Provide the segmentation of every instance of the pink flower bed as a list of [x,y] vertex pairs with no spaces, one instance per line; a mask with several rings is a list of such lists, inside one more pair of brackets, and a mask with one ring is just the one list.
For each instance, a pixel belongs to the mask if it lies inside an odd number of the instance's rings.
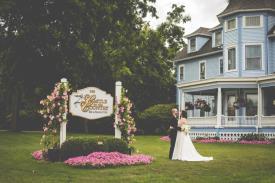
[[37,160],[42,160],[43,158],[42,150],[38,150],[32,153],[32,157]]
[[168,141],[166,142],[170,141],[170,137],[168,136],[164,136],[160,138],[160,140],[164,141]]
[[230,140],[223,140],[209,139],[203,139],[199,140],[195,139],[191,141],[194,141],[192,142],[203,143],[236,143],[236,141]]
[[[244,140],[240,141],[228,140],[224,140],[220,139],[222,140],[210,139],[201,139],[199,140],[196,139],[192,140],[193,142],[200,143],[231,143],[248,144],[272,144],[272,142],[268,140],[260,141],[248,141]],[[164,136],[160,138],[160,140],[165,141],[170,141],[170,140],[169,136]]]
[[116,152],[95,152],[86,156],[82,156],[71,158],[70,158],[64,162],[64,163],[68,165],[77,167],[82,166],[84,167],[87,166],[99,168],[114,166],[137,165],[146,164],[150,164],[153,160],[154,159],[150,156],[139,154],[141,155],[132,155],[132,156]]

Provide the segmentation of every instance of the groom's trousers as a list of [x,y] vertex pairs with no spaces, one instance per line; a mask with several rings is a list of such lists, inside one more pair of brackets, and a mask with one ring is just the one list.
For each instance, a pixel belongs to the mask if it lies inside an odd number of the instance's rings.
[[170,138],[170,148],[169,155],[169,159],[172,159],[173,154],[176,140],[177,132],[177,130],[176,129],[172,129],[170,132],[169,136]]

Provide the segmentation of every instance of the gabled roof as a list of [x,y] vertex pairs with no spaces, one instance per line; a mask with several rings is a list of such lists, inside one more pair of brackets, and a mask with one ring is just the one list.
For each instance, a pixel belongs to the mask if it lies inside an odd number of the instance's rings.
[[211,32],[214,32],[215,31],[223,28],[222,25],[223,24],[220,24],[208,30]]
[[229,3],[225,10],[218,15],[219,18],[230,15],[235,13],[242,12],[261,11],[274,11],[275,13],[275,0],[229,0]]
[[195,31],[192,33],[185,36],[187,38],[195,36],[202,36],[211,37],[211,35],[209,31],[209,28],[201,27],[199,28]]
[[186,47],[178,53],[174,59],[174,62],[179,61],[181,61],[188,60],[205,56],[210,55],[217,54],[222,52],[222,48],[217,47],[213,48],[212,47],[212,39],[210,38],[206,43],[199,51],[195,52],[188,53]]
[[267,37],[275,37],[275,24],[269,31],[267,35],[269,36]]

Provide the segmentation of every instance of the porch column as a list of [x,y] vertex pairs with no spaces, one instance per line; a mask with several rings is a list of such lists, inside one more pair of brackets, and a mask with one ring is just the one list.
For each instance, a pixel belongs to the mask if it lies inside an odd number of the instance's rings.
[[262,111],[263,106],[262,105],[262,90],[259,84],[258,85],[258,104],[257,113],[258,117],[257,126],[260,127],[261,127],[261,123]]
[[181,100],[180,111],[185,110],[185,94],[182,90],[181,92]]
[[217,101],[217,123],[216,128],[220,128],[221,127],[221,123],[222,109],[222,94],[221,87],[218,88]]

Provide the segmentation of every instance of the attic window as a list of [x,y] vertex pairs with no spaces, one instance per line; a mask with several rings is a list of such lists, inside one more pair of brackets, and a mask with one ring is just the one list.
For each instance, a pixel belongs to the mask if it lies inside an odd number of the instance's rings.
[[217,31],[216,33],[215,31],[215,45],[216,47],[221,46],[222,42],[222,32],[221,31]]
[[228,20],[226,22],[226,31],[230,31],[236,29],[236,18]]
[[191,39],[190,40],[190,51],[192,52],[196,51],[196,40],[197,39],[193,38]]
[[244,19],[244,27],[261,27],[262,23],[261,24],[262,20],[261,22],[261,17],[260,15],[258,16],[245,16]]

